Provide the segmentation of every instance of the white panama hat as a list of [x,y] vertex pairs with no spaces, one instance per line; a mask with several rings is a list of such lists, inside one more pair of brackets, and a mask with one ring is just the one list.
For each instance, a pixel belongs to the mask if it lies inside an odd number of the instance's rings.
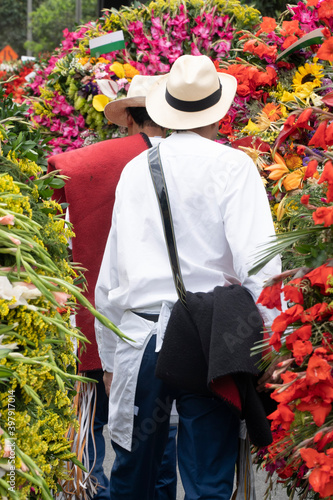
[[146,95],[150,88],[160,76],[134,75],[127,94],[127,97],[114,100],[107,104],[104,109],[104,114],[109,121],[119,126],[127,127],[127,119],[126,108],[131,107],[146,107]]
[[218,121],[226,115],[233,101],[237,88],[237,80],[231,75],[217,72],[215,67],[210,58],[204,55],[199,56],[183,55],[176,60],[168,74],[159,77],[149,91],[146,100],[146,106],[149,116],[159,125],[166,128],[180,130],[185,130],[209,125]]

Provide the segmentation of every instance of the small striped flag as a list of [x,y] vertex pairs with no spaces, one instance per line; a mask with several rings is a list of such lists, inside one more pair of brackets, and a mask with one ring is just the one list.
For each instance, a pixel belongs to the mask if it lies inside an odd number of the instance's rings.
[[90,50],[92,56],[100,55],[104,54],[118,50],[125,49],[125,44],[123,30],[118,31],[114,32],[98,37],[89,40],[89,44]]

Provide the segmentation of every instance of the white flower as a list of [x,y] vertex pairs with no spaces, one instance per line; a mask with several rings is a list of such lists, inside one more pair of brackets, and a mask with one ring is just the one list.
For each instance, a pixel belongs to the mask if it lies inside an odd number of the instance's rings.
[[0,276],[0,298],[9,301],[15,298],[15,303],[9,305],[9,309],[14,308],[19,306],[24,305],[31,309],[36,310],[35,306],[28,304],[27,300],[35,299],[41,296],[42,294],[39,289],[34,286],[33,284],[24,282],[19,282],[11,283],[6,276]]

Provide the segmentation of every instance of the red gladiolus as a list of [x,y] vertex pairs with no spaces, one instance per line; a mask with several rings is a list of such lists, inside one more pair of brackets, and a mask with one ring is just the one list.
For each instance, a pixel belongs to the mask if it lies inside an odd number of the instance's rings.
[[304,302],[304,298],[302,293],[298,287],[299,283],[301,279],[297,280],[294,280],[284,286],[283,290],[285,299],[294,303],[301,304],[305,303]]
[[308,385],[315,384],[319,382],[325,381],[333,385],[333,379],[331,375],[331,367],[329,363],[315,352],[309,360],[308,365],[306,372],[306,381]]
[[265,287],[262,291],[257,301],[257,302],[270,309],[276,308],[281,311],[282,310],[281,305],[281,291],[282,283],[281,281],[273,285]]
[[304,398],[310,401],[301,401],[297,406],[297,410],[304,412],[305,411],[309,411],[311,414],[315,423],[319,427],[323,425],[332,408],[332,404],[324,403],[320,398],[309,396],[308,398]]
[[313,111],[312,108],[307,108],[300,114],[295,124],[297,127],[310,130],[313,130],[313,126],[312,128],[308,123]]
[[285,331],[288,325],[300,319],[303,312],[304,311],[302,306],[296,303],[295,305],[283,312],[273,321],[272,328],[273,332],[279,332],[281,333]]
[[313,352],[313,347],[311,342],[307,341],[303,342],[302,340],[297,340],[293,345],[292,350],[295,361],[297,365],[301,365],[303,362],[305,357],[309,355]]
[[277,25],[277,24],[274,18],[268,17],[263,17],[263,21],[260,25],[260,29],[259,30],[256,34],[256,37],[260,37],[258,36],[262,33],[270,33],[274,31]]
[[304,176],[304,180],[305,180],[314,176],[314,175],[317,171],[317,168],[318,164],[317,160],[312,160],[308,163],[307,168]]
[[333,165],[331,161],[330,160],[325,163],[323,171],[318,182],[318,184],[320,184],[324,182],[328,182],[328,184],[333,184]]
[[331,455],[331,450],[327,450],[326,453],[319,453],[318,451],[311,448],[302,448],[300,451],[301,456],[308,468],[312,470],[309,477],[309,481],[314,491],[319,493],[322,498],[331,497],[333,494],[333,458]]
[[326,303],[325,302],[323,303],[319,303],[307,309],[302,313],[300,318],[303,323],[316,321],[327,315],[331,314],[332,310],[330,306]]
[[310,280],[312,286],[319,286],[322,294],[327,294],[330,286],[328,283],[329,279],[333,277],[333,267],[325,264],[314,269],[305,275],[306,278]]
[[297,329],[286,337],[286,344],[287,348],[291,350],[293,347],[294,342],[298,340],[304,341],[308,341],[310,338],[312,334],[312,326],[311,324],[307,324]]
[[327,149],[327,146],[325,138],[325,134],[328,121],[329,120],[324,120],[322,121],[321,121],[315,133],[309,142],[308,145],[312,145],[315,147],[319,147],[325,150]]
[[284,430],[289,430],[291,424],[294,420],[295,416],[294,414],[287,405],[280,404],[277,409],[277,410],[270,414],[267,418],[273,421],[271,426],[273,430],[274,429],[281,426]]

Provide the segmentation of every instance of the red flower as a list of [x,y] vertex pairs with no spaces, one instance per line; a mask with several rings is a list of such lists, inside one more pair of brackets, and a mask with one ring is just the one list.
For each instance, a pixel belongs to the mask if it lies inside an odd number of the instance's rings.
[[283,312],[273,321],[272,328],[273,332],[279,332],[281,333],[285,331],[288,325],[300,319],[303,312],[304,311],[302,305],[296,304],[284,312]]
[[311,324],[307,324],[293,331],[293,333],[289,334],[286,338],[286,345],[289,350],[292,350],[294,342],[298,340],[304,341],[308,341],[310,338],[312,334],[312,326]]
[[306,274],[305,277],[310,280],[312,286],[319,286],[322,293],[327,295],[328,291],[329,285],[328,283],[329,279],[333,277],[333,267],[326,264],[318,267]]
[[310,322],[314,322],[314,321],[322,319],[323,316],[328,315],[332,312],[330,307],[327,303],[323,302],[325,303],[319,303],[307,309],[301,314],[301,318],[300,318],[303,323]]
[[319,147],[325,150],[327,149],[327,146],[325,138],[325,134],[328,121],[329,120],[324,120],[322,121],[321,121],[313,136],[309,142],[308,145],[312,145],[315,147]]
[[281,311],[281,291],[282,283],[281,281],[273,285],[265,287],[262,291],[257,301],[257,302],[270,309],[276,308]]
[[307,108],[300,114],[295,124],[297,127],[310,130],[313,130],[313,126],[312,128],[308,123],[313,111],[312,108]]
[[286,285],[284,286],[283,290],[285,299],[294,303],[300,304],[304,304],[304,299],[303,295],[298,286],[300,282],[303,279],[299,278],[301,279],[291,281]]
[[333,184],[333,166],[331,161],[327,161],[324,166],[323,172],[322,173],[318,182],[318,184],[320,184],[324,182],[328,182],[329,184]]
[[277,25],[277,24],[274,18],[268,17],[263,17],[263,21],[260,25],[260,29],[259,30],[256,34],[256,37],[259,37],[260,34],[264,32],[265,33],[270,33],[274,31]]
[[311,342],[309,341],[296,340],[293,345],[292,350],[295,361],[297,365],[301,365],[303,363],[304,357],[311,354],[313,351],[313,347]]
[[306,372],[306,382],[310,385],[315,384],[319,382],[325,381],[333,385],[333,380],[331,374],[331,367],[329,363],[315,352],[309,359],[308,366]]
[[309,469],[313,469],[310,474],[309,481],[314,491],[319,493],[322,498],[331,497],[333,494],[333,459],[329,450],[325,453],[319,453],[318,451],[311,448],[301,448],[300,451],[301,456]]
[[326,403],[321,400],[321,398],[310,396],[304,399],[308,401],[302,400],[297,406],[297,410],[304,412],[305,411],[309,411],[311,414],[315,423],[319,427],[323,425],[333,406],[329,403]]
[[279,404],[277,410],[270,414],[267,418],[273,421],[271,426],[273,430],[281,426],[284,430],[289,430],[291,424],[294,420],[295,416],[294,414],[287,405]]
[[305,205],[305,206],[309,204],[310,195],[302,195],[301,199],[300,200],[301,204]]
[[330,207],[319,207],[312,213],[312,217],[316,225],[322,224],[326,227],[331,226],[333,223],[333,206],[328,206]]
[[317,160],[312,160],[308,163],[307,168],[304,176],[304,180],[305,180],[314,176],[314,175],[317,171],[317,168],[318,164]]

